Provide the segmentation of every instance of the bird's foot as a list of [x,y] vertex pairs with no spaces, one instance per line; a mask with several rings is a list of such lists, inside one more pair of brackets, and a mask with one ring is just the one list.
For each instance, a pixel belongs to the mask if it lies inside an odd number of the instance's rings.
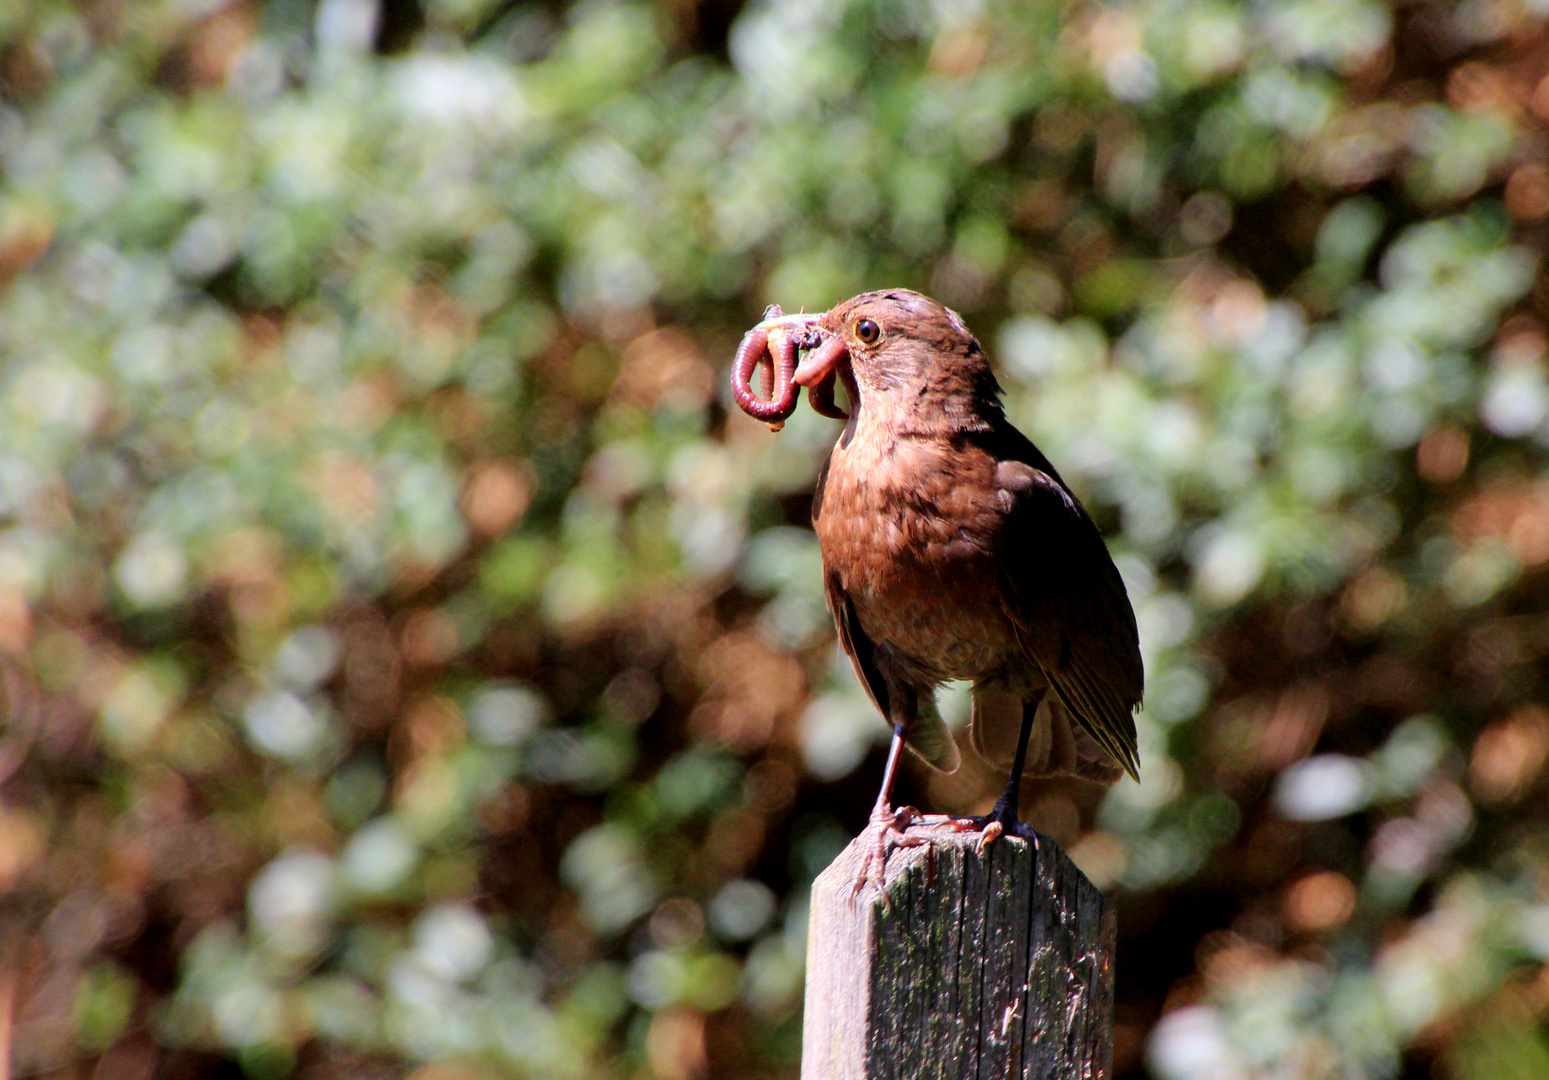
[[1040,836],[1030,824],[1013,819],[1009,820],[993,815],[973,816],[951,819],[950,826],[958,831],[978,831],[982,834],[975,848],[981,854],[996,840],[1008,833],[1028,841],[1037,852],[1040,845]]
[[907,828],[921,819],[919,811],[912,807],[904,806],[894,809],[880,803],[874,810],[862,835],[868,837],[869,845],[852,889],[852,897],[857,896],[869,884],[883,897],[884,905],[889,906],[883,882],[887,858],[893,848],[918,846],[927,842],[925,837],[907,835]]

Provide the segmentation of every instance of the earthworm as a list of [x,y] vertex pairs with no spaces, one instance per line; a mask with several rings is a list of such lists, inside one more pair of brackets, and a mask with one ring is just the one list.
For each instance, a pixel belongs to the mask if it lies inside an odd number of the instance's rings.
[[[800,387],[792,380],[798,361],[798,342],[787,328],[778,326],[769,329],[753,328],[742,339],[732,367],[732,391],[737,404],[745,412],[769,425],[772,430],[779,430],[795,409]],[[751,384],[753,370],[762,366],[763,397],[756,394]],[[765,320],[779,317],[782,313],[778,306],[772,305],[765,312]]]

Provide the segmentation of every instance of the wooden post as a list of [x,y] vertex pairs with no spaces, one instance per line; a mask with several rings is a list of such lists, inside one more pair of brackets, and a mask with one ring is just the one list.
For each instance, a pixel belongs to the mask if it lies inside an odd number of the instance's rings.
[[1003,837],[978,854],[979,834],[915,827],[910,835],[929,835],[929,844],[892,850],[887,863],[883,898],[870,886],[856,896],[852,890],[865,850],[865,837],[853,841],[813,884],[808,937],[802,1080],[963,1080],[973,1078],[1029,1080],[1102,1080],[1110,1075],[1115,919],[1108,902],[1051,840],[1044,839],[1037,850],[1018,838]]

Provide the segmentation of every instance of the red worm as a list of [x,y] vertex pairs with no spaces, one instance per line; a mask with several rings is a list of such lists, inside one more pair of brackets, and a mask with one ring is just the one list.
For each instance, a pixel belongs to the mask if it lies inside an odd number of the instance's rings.
[[809,387],[808,394],[809,404],[821,415],[834,419],[848,420],[849,414],[836,404],[834,394],[837,381],[836,372],[830,371],[821,381]]
[[826,417],[845,420],[849,419],[849,414],[837,406],[834,396],[838,378],[837,364],[847,350],[842,337],[831,335],[824,339],[812,334],[802,344],[816,350],[808,359],[820,369],[826,369],[826,374],[816,383],[809,387],[809,401],[815,411]]
[[[732,391],[737,404],[746,413],[769,424],[776,429],[794,412],[800,387],[792,379],[797,366],[797,346],[791,335],[782,328],[771,340],[771,332],[755,328],[744,336],[732,367]],[[762,382],[765,396],[761,399],[753,390],[751,380],[754,368],[764,366]]]

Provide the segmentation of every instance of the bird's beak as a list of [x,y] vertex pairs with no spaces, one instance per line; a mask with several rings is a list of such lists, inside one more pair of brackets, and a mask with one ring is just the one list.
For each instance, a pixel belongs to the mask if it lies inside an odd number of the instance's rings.
[[816,347],[806,352],[791,380],[801,386],[816,387],[833,376],[838,361],[848,355],[845,340],[838,335],[830,334]]

